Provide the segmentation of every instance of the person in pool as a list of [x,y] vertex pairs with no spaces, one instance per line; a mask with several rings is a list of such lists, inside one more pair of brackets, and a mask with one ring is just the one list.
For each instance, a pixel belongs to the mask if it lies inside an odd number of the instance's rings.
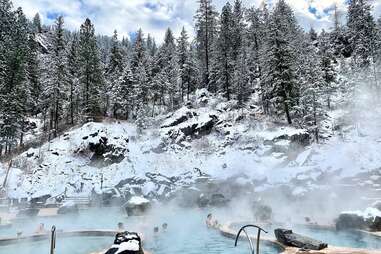
[[206,223],[207,227],[210,228],[214,228],[218,227],[218,221],[213,219],[213,216],[210,212],[207,216]]
[[118,232],[124,232],[125,231],[124,224],[121,222],[119,222],[118,225]]
[[37,234],[43,234],[47,233],[47,232],[44,226],[44,223],[40,223],[36,231],[34,232]]
[[162,226],[162,231],[165,232],[167,231],[168,225],[167,223],[163,223]]

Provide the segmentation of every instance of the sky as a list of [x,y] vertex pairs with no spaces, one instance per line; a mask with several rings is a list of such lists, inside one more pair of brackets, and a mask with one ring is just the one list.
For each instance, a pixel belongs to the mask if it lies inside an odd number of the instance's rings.
[[[153,35],[159,43],[163,38],[166,28],[170,27],[178,37],[183,25],[192,37],[194,31],[193,24],[193,17],[198,5],[198,0],[13,0],[14,7],[21,6],[28,17],[31,18],[38,12],[41,16],[44,24],[53,24],[57,16],[64,15],[65,27],[71,30],[77,30],[87,17],[91,19],[95,25],[96,33],[106,35],[112,35],[115,28],[121,36],[129,37],[141,27],[144,33]],[[312,27],[319,31],[323,28],[327,30],[332,26],[332,20],[333,6],[336,2],[344,18],[345,16],[347,0],[286,0],[294,10],[301,26],[308,30]],[[381,0],[372,0],[374,7],[373,11],[376,18],[380,17],[381,13]],[[264,0],[242,0],[245,6],[259,6]],[[227,0],[214,0],[213,2],[219,12]],[[265,0],[269,5],[273,5],[276,0]]]

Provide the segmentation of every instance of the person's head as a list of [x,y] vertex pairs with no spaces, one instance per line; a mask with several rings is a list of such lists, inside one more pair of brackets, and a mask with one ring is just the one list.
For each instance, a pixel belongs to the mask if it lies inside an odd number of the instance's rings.
[[158,233],[159,231],[159,227],[154,227],[154,233]]
[[207,219],[210,219],[208,220],[212,219],[212,214],[210,212],[207,216]]
[[165,231],[168,227],[168,224],[167,223],[163,223],[162,226],[162,227]]
[[118,225],[118,229],[124,229],[124,224],[121,222],[119,222]]

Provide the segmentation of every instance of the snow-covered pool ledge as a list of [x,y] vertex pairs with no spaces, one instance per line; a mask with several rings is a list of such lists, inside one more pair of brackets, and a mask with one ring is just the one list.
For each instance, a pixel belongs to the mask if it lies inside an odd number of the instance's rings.
[[[343,247],[329,246],[323,250],[315,251],[312,250],[308,251],[309,254],[381,254],[381,250],[373,250],[353,248]],[[290,247],[284,245],[277,241],[276,240],[264,237],[261,237],[261,241],[267,244],[272,245],[279,249],[279,253],[284,254],[295,254],[306,253],[306,252],[302,252],[300,248]],[[219,228],[221,234],[226,237],[235,239],[238,232],[232,228],[232,222],[224,224]],[[250,235],[248,236],[254,241],[256,241],[256,236]],[[381,237],[381,234],[377,235]]]

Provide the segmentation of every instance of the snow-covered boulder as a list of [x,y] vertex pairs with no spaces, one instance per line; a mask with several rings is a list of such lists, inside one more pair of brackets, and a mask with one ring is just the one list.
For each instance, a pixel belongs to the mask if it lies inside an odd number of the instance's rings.
[[60,214],[77,214],[79,211],[78,205],[75,202],[71,201],[66,201],[68,202],[64,202],[60,208],[58,209],[57,213]]
[[194,110],[184,106],[178,110],[173,114],[168,117],[161,126],[161,128],[164,128],[173,127],[182,123],[189,120],[190,119],[197,116],[197,114]]
[[107,166],[116,163],[120,163],[125,157],[127,151],[127,145],[129,141],[127,138],[115,137],[111,140],[102,133],[96,132],[86,136],[82,137],[83,141],[82,145],[75,152],[79,154],[83,154],[92,153],[91,159],[92,163],[96,164],[100,166]]
[[125,208],[128,215],[129,216],[139,216],[143,214],[149,210],[151,206],[151,202],[147,199],[143,197],[137,196],[133,196],[135,197],[130,198],[128,202],[125,204]]

